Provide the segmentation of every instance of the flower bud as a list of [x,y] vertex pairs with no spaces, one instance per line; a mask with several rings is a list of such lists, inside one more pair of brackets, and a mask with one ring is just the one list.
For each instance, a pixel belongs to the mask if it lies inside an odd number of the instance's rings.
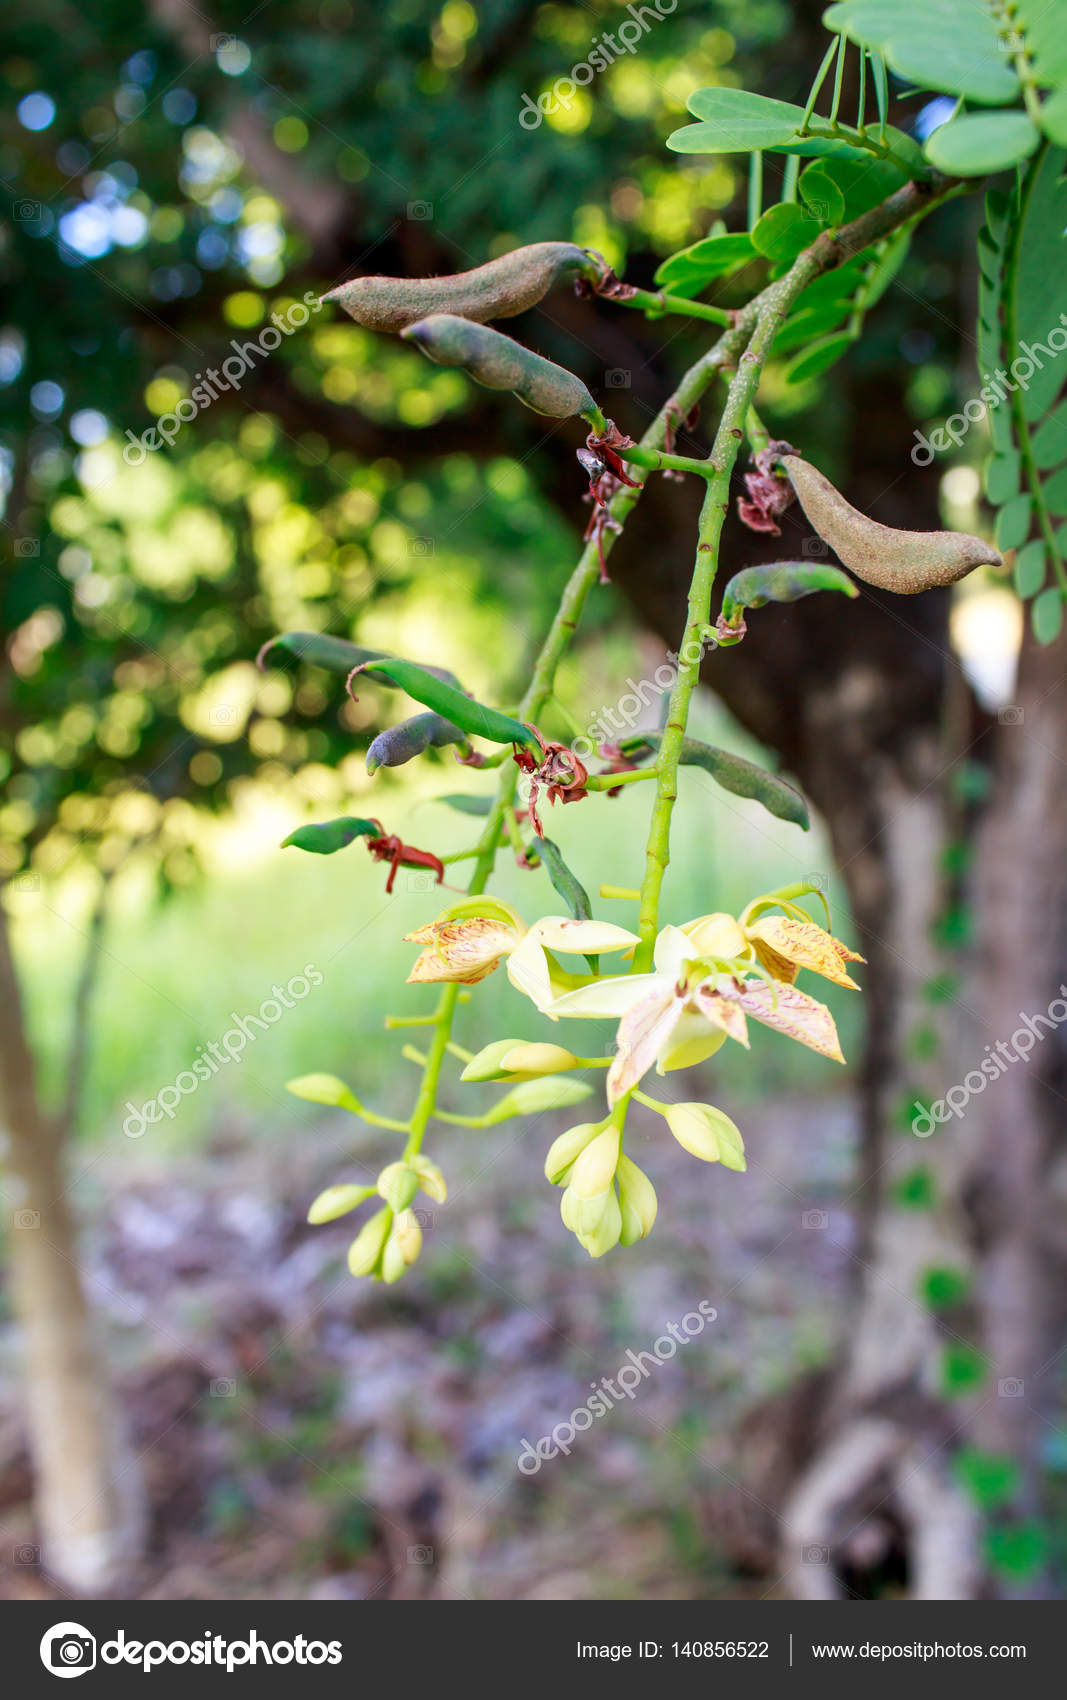
[[561,1194],[560,1205],[560,1214],[564,1225],[569,1231],[577,1233],[578,1229],[578,1216],[579,1202],[568,1185]]
[[398,1246],[406,1264],[410,1266],[416,1261],[420,1253],[423,1241],[422,1230],[415,1213],[408,1208],[398,1214],[394,1222],[390,1241]]
[[387,1284],[393,1284],[403,1276],[408,1266],[396,1238],[390,1237],[382,1253],[379,1271],[380,1278]]
[[348,1254],[348,1268],[354,1276],[368,1276],[375,1270],[391,1225],[392,1212],[384,1207],[366,1222],[350,1246]]
[[727,1168],[742,1171],[746,1168],[742,1136],[733,1121],[718,1109],[699,1103],[681,1103],[669,1106],[664,1113],[673,1136],[691,1154],[707,1162],[721,1161]]
[[601,1130],[603,1123],[590,1123],[579,1125],[558,1136],[550,1147],[545,1160],[544,1171],[547,1179],[554,1185],[562,1184],[574,1162]]
[[460,1079],[465,1082],[482,1082],[503,1079],[507,1072],[502,1066],[502,1058],[520,1046],[521,1041],[513,1039],[505,1039],[489,1043],[470,1060],[461,1072]]
[[622,1217],[619,1203],[612,1187],[607,1194],[605,1203],[595,1227],[591,1230],[579,1229],[577,1236],[583,1247],[592,1258],[598,1258],[619,1243],[622,1229]]
[[395,1212],[405,1211],[412,1202],[418,1190],[419,1178],[414,1168],[402,1161],[396,1161],[386,1166],[378,1176],[377,1190]]
[[437,1202],[444,1203],[447,1197],[447,1187],[443,1173],[437,1164],[420,1152],[410,1157],[410,1162],[417,1172],[421,1190]]
[[585,1082],[560,1078],[526,1080],[515,1086],[488,1111],[486,1121],[488,1126],[518,1115],[530,1115],[566,1108],[586,1100],[592,1095],[592,1088]]
[[530,1079],[567,1071],[579,1066],[579,1060],[573,1053],[561,1046],[549,1043],[518,1043],[503,1056],[502,1064],[509,1078]]
[[626,1154],[620,1154],[617,1172],[619,1200],[622,1220],[621,1242],[625,1247],[650,1234],[657,1212],[657,1197],[652,1183],[647,1175]]
[[326,1188],[314,1200],[308,1210],[307,1219],[310,1224],[320,1225],[338,1218],[348,1213],[374,1194],[374,1187],[340,1184]]
[[584,1149],[576,1160],[570,1178],[570,1185],[577,1198],[585,1200],[592,1199],[606,1191],[613,1181],[621,1149],[621,1134],[617,1125],[609,1124]]

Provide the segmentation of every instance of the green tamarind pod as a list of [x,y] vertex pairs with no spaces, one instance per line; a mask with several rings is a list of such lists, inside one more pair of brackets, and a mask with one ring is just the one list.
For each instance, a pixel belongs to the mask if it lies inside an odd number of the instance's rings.
[[517,249],[475,269],[454,275],[415,279],[367,276],[345,281],[323,297],[323,301],[334,301],[364,328],[395,333],[431,314],[446,313],[477,322],[515,316],[540,301],[557,282],[582,276],[593,278],[600,272],[596,262],[586,251],[569,242],[542,242]]
[[580,413],[599,417],[599,412],[588,389],[578,377],[514,341],[502,333],[453,314],[438,313],[409,325],[401,334],[439,365],[459,368],[487,388],[512,391],[520,401],[539,414],[563,419]]
[[367,772],[372,775],[381,767],[398,767],[420,755],[428,748],[456,744],[466,747],[468,743],[467,735],[443,716],[432,712],[426,712],[399,723],[378,734],[368,748],[366,758]]
[[934,587],[952,584],[980,565],[1002,565],[1002,557],[994,547],[976,536],[948,531],[918,532],[899,530],[882,525],[853,508],[818,469],[797,456],[782,456],[782,462],[808,520],[819,535],[855,575],[866,582],[902,594],[915,594]]
[[781,561],[744,569],[730,579],[724,589],[722,607],[722,619],[729,627],[742,624],[745,610],[758,608],[770,603],[791,603],[819,591],[835,590],[854,598],[860,593],[845,573],[830,564],[792,561]]

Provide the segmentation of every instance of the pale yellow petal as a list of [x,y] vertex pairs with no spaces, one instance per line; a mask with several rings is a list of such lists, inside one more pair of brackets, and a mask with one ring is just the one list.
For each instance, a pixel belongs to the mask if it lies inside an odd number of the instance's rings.
[[590,919],[582,920],[565,917],[546,917],[535,923],[531,930],[545,947],[565,953],[594,955],[621,950],[639,943],[636,935],[612,923]]
[[732,958],[745,955],[746,949],[746,937],[736,919],[727,913],[719,912],[701,917],[686,924],[682,930],[688,935],[694,947],[694,955],[699,958],[719,957]]
[[844,1062],[833,1017],[825,1006],[793,986],[758,984],[749,982],[737,996],[737,1002],[748,1015],[832,1060]]
[[618,1050],[607,1076],[607,1094],[610,1106],[637,1084],[667,1046],[684,1009],[684,1000],[675,994],[673,987],[664,988],[659,984],[625,1014],[620,1022],[617,1035]]
[[692,1002],[707,1020],[737,1042],[748,1048],[749,1044],[745,1015],[734,993],[722,993],[709,981],[699,986],[690,994]]
[[854,989],[860,989],[845,971],[844,963],[864,960],[814,922],[797,920],[789,916],[767,915],[747,928],[748,937],[758,946],[762,944],[797,967],[809,969],[838,984]]

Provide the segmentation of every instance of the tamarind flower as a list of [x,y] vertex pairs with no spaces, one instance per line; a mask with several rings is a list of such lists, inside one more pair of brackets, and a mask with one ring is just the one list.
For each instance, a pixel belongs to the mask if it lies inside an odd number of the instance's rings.
[[793,982],[801,966],[843,985],[856,986],[844,970],[845,961],[862,960],[813,923],[789,915],[760,917],[760,908],[773,900],[758,899],[737,919],[725,913],[703,916],[683,927],[666,926],[656,940],[653,973],[598,978],[556,997],[544,1010],[551,1017],[618,1018],[617,1053],[607,1076],[608,1103],[612,1105],[638,1084],[654,1063],[660,1074],[707,1060],[729,1037],[748,1047],[748,1016],[833,1060],[844,1062],[832,1014],[825,1006],[796,987]]
[[593,976],[570,973],[558,961],[555,953],[593,955],[625,949],[638,943],[635,935],[612,923],[566,917],[545,917],[529,928],[512,907],[495,898],[472,898],[450,908],[434,921],[404,937],[424,947],[408,975],[409,983],[440,982],[479,983],[506,960],[509,979],[543,1012],[554,999],[588,982]]

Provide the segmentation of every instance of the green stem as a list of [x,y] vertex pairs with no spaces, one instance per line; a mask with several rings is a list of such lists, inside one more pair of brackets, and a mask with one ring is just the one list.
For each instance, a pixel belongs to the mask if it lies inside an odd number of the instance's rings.
[[[735,368],[755,327],[770,326],[759,346],[771,336],[788,304],[811,277],[840,264],[920,211],[928,211],[961,187],[955,182],[938,187],[909,183],[878,206],[830,236],[823,234],[785,276],[730,316],[731,328],[690,368],[640,440],[641,450],[661,450],[678,418],[688,415],[721,370]],[[589,592],[599,576],[600,554],[593,540],[585,546],[567,584],[536,661],[530,682],[517,712],[520,720],[536,721],[552,693],[558,666],[577,628]],[[456,1005],[465,994],[457,983],[444,986],[432,1019],[434,1033],[412,1117],[405,1157],[418,1151],[435,1106],[442,1065],[448,1050]],[[518,767],[509,760],[500,769],[498,792],[476,850],[476,860],[467,889],[469,895],[480,895],[488,882],[517,788]],[[753,397],[761,363],[746,358],[744,400],[737,405],[737,422],[719,429],[710,459],[721,468],[708,488],[704,511],[709,511],[713,490],[727,490],[745,415]],[[666,784],[660,771],[653,819],[664,857],[668,854],[670,816],[677,771],[683,733],[669,735],[674,767]],[[651,957],[664,861],[656,876],[649,865],[641,894],[643,915],[647,905],[653,921],[646,922],[642,945]],[[621,526],[641,496],[644,478],[634,487],[621,487],[609,506],[610,517]],[[673,690],[678,693],[686,677],[685,712],[696,681],[681,667]],[[616,534],[606,530],[600,543],[605,555],[613,548]],[[694,626],[702,633],[709,620],[707,606]],[[663,746],[656,765],[663,769]],[[731,383],[731,398],[740,375]],[[710,601],[711,577],[705,587]]]
[[712,476],[717,469],[711,462],[657,450],[650,450],[636,445],[630,448],[618,449],[619,457],[628,463],[650,470],[660,470],[673,469],[698,475],[706,478]]
[[733,324],[736,316],[733,311],[680,297],[661,291],[652,292],[636,288],[631,296],[617,298],[617,304],[648,311],[657,315],[672,313],[704,320],[725,327]]
[[708,483],[698,529],[698,543],[688,602],[687,624],[679,650],[679,665],[669,702],[667,721],[657,757],[657,788],[648,837],[638,930],[640,942],[634,954],[632,973],[649,971],[658,927],[660,893],[669,858],[670,827],[677,794],[677,776],[691,703],[698,681],[703,650],[701,639],[710,617],[710,606],[723,521],[729,507],[730,479],[748,414],[775,334],[799,293],[821,268],[817,244],[799,257],[788,274],[762,294],[753,336],[731,381],[710,457],[719,469]]

